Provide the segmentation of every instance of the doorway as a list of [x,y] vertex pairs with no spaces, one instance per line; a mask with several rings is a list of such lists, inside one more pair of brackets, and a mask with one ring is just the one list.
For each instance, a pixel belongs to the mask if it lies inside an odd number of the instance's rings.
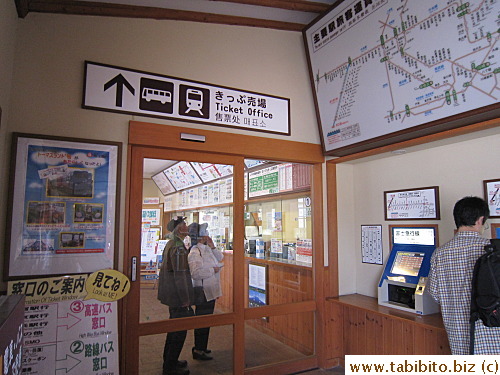
[[[136,270],[130,293],[123,302],[122,337],[122,367],[126,374],[162,374],[160,366],[166,332],[189,330],[180,359],[187,359],[191,372],[197,374],[290,373],[317,367],[319,351],[316,330],[321,318],[316,301],[322,294],[321,287],[314,287],[321,276],[318,257],[311,254],[322,254],[322,231],[312,231],[313,223],[321,222],[321,193],[320,164],[307,164],[302,160],[283,158],[282,162],[269,162],[280,158],[263,158],[258,152],[260,142],[269,146],[269,139],[245,136],[247,144],[255,146],[238,149],[239,155],[222,152],[219,143],[230,144],[235,139],[232,134],[193,130],[197,134],[202,134],[212,141],[202,145],[181,142],[178,134],[186,129],[131,122],[128,170],[126,252],[124,269],[131,273],[135,263]],[[224,253],[221,281],[223,294],[218,300],[213,314],[168,320],[168,308],[156,299],[157,287],[156,275],[161,250],[151,248],[147,241],[156,236],[166,242],[168,236],[167,223],[177,216],[185,217],[188,223],[207,224],[215,245]],[[291,191],[283,196],[248,198],[249,185],[255,189],[260,180],[256,176],[268,172],[267,183],[274,179],[266,169],[274,169],[283,164],[289,169],[294,161],[310,169],[310,191]],[[172,176],[176,169],[201,166],[205,168],[227,169],[232,172],[213,181],[219,192],[217,200],[208,197],[211,181],[205,181],[189,186],[173,187],[183,201],[181,206],[172,203],[166,187],[159,181],[165,174]],[[289,273],[288,251],[296,256],[297,252],[290,240],[281,238],[287,210],[298,217],[300,209],[302,231],[306,234],[305,223],[309,220],[309,235],[301,235],[299,247],[301,256],[311,266],[292,264],[298,271]],[[210,327],[210,355],[214,360],[201,361],[193,360],[191,350],[194,344],[193,329]],[[263,272],[267,275],[265,293],[283,296],[281,300],[274,298],[254,307],[250,301],[250,291],[255,296],[262,292],[249,281]],[[148,200],[144,174],[150,161],[166,162],[151,173],[149,184],[154,189],[165,188],[160,202]],[[259,225],[254,229],[255,219],[260,220],[261,237],[270,259],[252,254],[255,237],[259,238]],[[144,225],[143,209],[161,209],[161,221]],[[269,164],[257,168],[249,178],[248,160],[258,160]],[[293,334],[306,339],[302,346],[293,345]],[[169,138],[168,147],[157,145],[163,137]],[[318,157],[315,153],[308,163],[317,161]],[[286,244],[287,260],[282,254]],[[199,178],[201,173],[195,169],[195,175]],[[305,325],[307,332],[300,332]]]

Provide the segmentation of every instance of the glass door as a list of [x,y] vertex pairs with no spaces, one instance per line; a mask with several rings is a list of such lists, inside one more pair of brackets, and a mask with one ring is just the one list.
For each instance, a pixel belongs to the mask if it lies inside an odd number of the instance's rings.
[[[130,211],[129,248],[132,282],[132,288],[124,307],[127,332],[138,332],[126,339],[135,340],[136,359],[126,360],[126,373],[148,374],[233,374],[234,322],[233,274],[234,270],[234,176],[242,173],[234,170],[239,167],[243,170],[242,159],[217,156],[208,159],[205,155],[193,152],[177,152],[157,150],[150,155],[148,150],[141,149],[133,159],[130,194],[133,207]],[[127,354],[134,348],[134,343],[127,344]]]
[[[316,367],[318,363],[318,345],[317,326],[322,324],[318,317],[318,273],[322,242],[321,220],[317,219],[321,212],[321,165],[244,158],[243,153],[253,154],[269,146],[269,139],[262,143],[257,137],[252,137],[251,149],[243,142],[240,156],[221,154],[221,145],[239,144],[241,137],[223,133],[206,138],[208,145],[199,146],[210,152],[197,152],[197,147],[183,144],[188,150],[163,148],[154,137],[145,142],[134,125],[134,138],[146,146],[130,145],[129,152],[125,256],[124,271],[134,278],[130,292],[122,303],[122,369],[126,375],[145,374],[234,374],[270,372],[293,373]],[[179,306],[158,298],[164,274],[170,277],[170,293],[174,288]],[[194,287],[199,287],[202,281],[206,303],[212,301],[210,308],[197,310],[199,304],[194,301]],[[208,273],[202,277],[198,272],[207,253],[212,261]],[[177,355],[168,355],[171,342],[176,341]],[[205,282],[204,277],[215,276],[217,289],[213,292],[214,280]],[[180,262],[172,262],[171,248],[179,250],[173,253]],[[176,130],[167,130],[175,144]],[[181,297],[191,294],[193,299],[185,303]]]

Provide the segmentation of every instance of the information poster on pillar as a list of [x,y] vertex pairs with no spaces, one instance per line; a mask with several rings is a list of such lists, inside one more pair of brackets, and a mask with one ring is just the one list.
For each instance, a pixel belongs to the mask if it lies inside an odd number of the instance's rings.
[[148,73],[121,67],[86,61],[85,70],[83,101],[83,108],[174,119],[184,121],[204,123],[227,127],[232,127],[281,134],[290,136],[289,99],[236,89],[181,79],[153,73]]
[[130,284],[124,274],[122,278],[114,275],[112,270],[105,270],[92,276],[78,275],[50,278],[23,280],[8,283],[8,294],[24,294],[26,298],[24,326],[22,375],[48,375],[55,374],[119,375],[117,308],[116,297],[129,291]]
[[264,306],[268,304],[267,286],[267,265],[256,264],[250,263],[248,268],[249,278],[249,282],[248,286],[249,290],[249,299],[248,303],[249,307],[255,307]]
[[11,173],[11,204],[9,211],[10,236],[9,259],[9,277],[18,277],[38,275],[59,275],[69,273],[93,272],[100,269],[113,267],[116,229],[115,220],[117,210],[116,199],[118,185],[117,176],[119,172],[120,144],[91,143],[65,138],[52,138],[14,133],[13,142],[13,158],[16,164]]
[[304,239],[300,240],[297,240],[296,259],[296,261],[313,264],[312,263],[312,240],[310,239]]

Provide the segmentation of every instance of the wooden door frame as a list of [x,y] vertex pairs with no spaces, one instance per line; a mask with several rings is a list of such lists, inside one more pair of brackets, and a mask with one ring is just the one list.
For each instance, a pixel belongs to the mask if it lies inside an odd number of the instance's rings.
[[[139,308],[132,303],[139,298],[139,282],[132,286],[129,295],[123,300],[121,319],[122,324],[121,341],[121,366],[124,374],[138,374],[139,352],[139,341],[131,338],[172,330],[222,325],[233,325],[233,369],[235,374],[274,374],[285,373],[314,367],[324,362],[323,329],[324,325],[323,310],[325,300],[323,256],[323,203],[322,166],[324,159],[320,145],[269,138],[148,123],[130,120],[127,165],[126,215],[125,228],[140,228],[142,200],[137,198],[142,192],[142,171],[144,158],[154,158],[163,159],[166,155],[173,160],[211,161],[217,163],[235,164],[233,198],[234,223],[243,223],[244,210],[243,181],[243,159],[248,158],[312,164],[312,184],[311,193],[313,213],[313,226],[315,299],[299,303],[266,306],[261,308],[244,309],[244,278],[236,275],[244,275],[245,260],[243,248],[238,249],[243,243],[243,226],[233,226],[234,235],[233,312],[190,319],[167,320],[150,323],[139,323]],[[303,359],[280,364],[245,370],[244,357],[244,338],[245,320],[259,318],[265,316],[275,316],[300,312],[316,312],[315,341],[316,355]],[[140,245],[140,235],[131,230],[126,230],[124,249],[123,269],[125,274],[131,275],[131,257],[135,254],[133,249]],[[182,140],[181,133],[186,133],[205,136],[205,143]]]

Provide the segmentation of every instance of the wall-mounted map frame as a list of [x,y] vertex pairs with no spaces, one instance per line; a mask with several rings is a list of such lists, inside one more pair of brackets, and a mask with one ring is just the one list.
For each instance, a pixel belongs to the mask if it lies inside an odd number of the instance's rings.
[[[500,53],[494,50],[497,30],[496,24],[500,10],[491,3],[474,0],[459,6],[455,3],[424,0],[411,0],[403,3],[399,0],[347,0],[335,2],[329,10],[306,27],[303,33],[323,150],[326,155],[343,156],[498,117],[500,113],[500,91],[496,79],[500,57]],[[479,12],[485,16],[479,21],[472,16]]]
[[384,202],[385,220],[440,220],[439,190],[438,186],[429,187],[389,191],[384,191]]

